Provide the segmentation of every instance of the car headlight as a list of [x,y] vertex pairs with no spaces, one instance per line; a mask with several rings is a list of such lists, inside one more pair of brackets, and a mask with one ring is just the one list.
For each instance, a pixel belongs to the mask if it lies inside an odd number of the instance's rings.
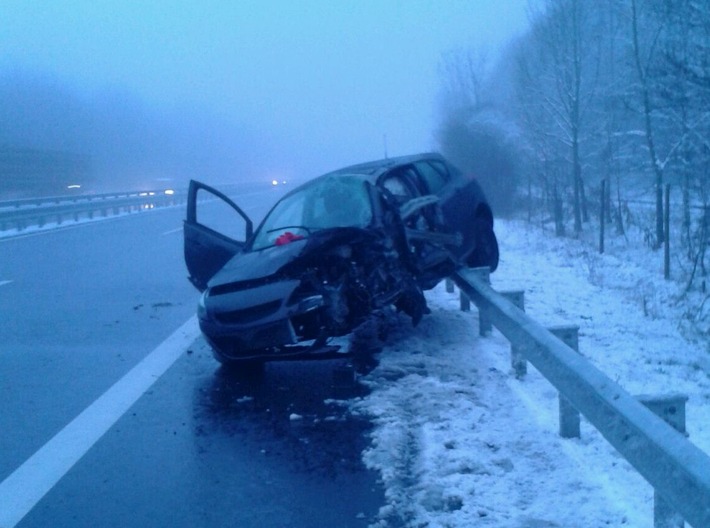
[[203,317],[206,315],[206,305],[205,303],[207,295],[207,290],[205,290],[201,295],[198,301],[197,311],[198,315],[198,316]]
[[298,313],[305,313],[311,311],[320,307],[324,305],[324,300],[322,295],[314,295],[303,299],[299,302],[298,309]]

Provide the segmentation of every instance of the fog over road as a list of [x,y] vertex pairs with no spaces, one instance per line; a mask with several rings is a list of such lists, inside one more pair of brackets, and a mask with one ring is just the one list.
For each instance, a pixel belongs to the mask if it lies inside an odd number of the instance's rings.
[[[56,484],[16,525],[21,526],[215,526],[219,525],[260,526],[326,525],[365,526],[383,501],[374,476],[364,470],[359,456],[366,443],[362,433],[370,425],[353,417],[335,399],[330,375],[339,362],[271,364],[262,381],[224,375],[201,338],[175,353],[177,360]],[[181,225],[184,207],[136,214],[53,231],[0,240],[0,389],[4,402],[0,422],[0,510],[7,512],[19,507],[1,493],[10,475],[118,381],[133,383],[129,372],[194,315],[198,292],[188,283],[182,256]],[[279,192],[266,186],[263,192],[249,197],[248,210],[257,222]]]
[[0,107],[0,144],[7,147],[56,151],[75,154],[92,164],[91,187],[117,191],[151,179],[171,178],[182,185],[185,176],[198,173],[214,182],[239,170],[260,177],[304,177],[383,155],[405,155],[437,148],[435,134],[441,123],[439,111],[445,56],[468,47],[493,58],[509,40],[526,29],[528,0],[436,2],[430,0],[334,2],[319,0],[297,3],[272,0],[229,2],[209,1],[97,2],[77,0],[71,2],[3,0],[0,30]]

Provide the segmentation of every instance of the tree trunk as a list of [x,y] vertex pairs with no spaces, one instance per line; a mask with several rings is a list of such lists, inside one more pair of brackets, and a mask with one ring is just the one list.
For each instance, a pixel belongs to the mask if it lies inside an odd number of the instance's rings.
[[625,236],[625,232],[623,216],[623,208],[620,189],[621,189],[619,178],[620,179],[617,175],[617,188],[616,186],[617,194],[617,218],[616,226],[617,234],[620,235]]
[[564,223],[562,202],[559,195],[558,190],[557,184],[555,182],[553,189],[553,206],[554,212],[555,230],[556,236],[561,237],[565,235],[565,228]]
[[663,217],[663,172],[657,156],[653,132],[651,117],[652,110],[651,106],[648,83],[648,77],[641,62],[641,53],[639,48],[638,35],[638,24],[636,6],[636,0],[631,0],[632,16],[632,34],[634,59],[637,72],[641,86],[645,127],[645,133],[651,166],[655,176],[656,204],[656,248],[660,247],[664,240]]

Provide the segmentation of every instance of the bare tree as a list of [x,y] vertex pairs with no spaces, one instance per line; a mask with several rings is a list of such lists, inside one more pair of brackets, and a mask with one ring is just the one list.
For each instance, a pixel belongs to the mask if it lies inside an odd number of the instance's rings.
[[649,72],[657,49],[656,45],[663,28],[662,21],[658,22],[649,36],[645,52],[642,48],[639,33],[639,15],[637,7],[637,0],[631,0],[631,31],[632,53],[639,84],[644,122],[645,136],[650,164],[654,174],[656,197],[656,246],[660,247],[664,239],[663,212],[663,187],[664,179],[663,175],[664,165],[659,158],[654,134],[653,113],[654,109],[651,102],[651,81]]
[[660,46],[660,57],[657,75],[663,88],[663,99],[668,109],[667,114],[677,127],[673,142],[679,146],[674,150],[673,169],[679,174],[683,196],[683,240],[689,260],[693,263],[689,281],[689,288],[698,271],[703,278],[707,274],[705,260],[708,244],[708,210],[710,195],[710,183],[707,176],[710,165],[710,97],[710,6],[690,0],[679,0],[663,4],[663,17],[667,22],[667,30]]
[[583,144],[591,130],[590,121],[590,108],[596,95],[596,84],[599,73],[600,50],[598,34],[600,17],[588,0],[548,0],[544,5],[544,9],[538,13],[525,46],[521,47],[521,54],[518,58],[522,75],[516,80],[521,84],[518,94],[529,93],[524,99],[528,105],[531,97],[537,99],[546,119],[538,122],[537,127],[544,127],[544,131],[557,145],[558,160],[565,162],[569,170],[569,186],[572,190],[572,205],[575,233],[582,231],[582,223],[588,220],[587,204],[583,166],[584,159]]

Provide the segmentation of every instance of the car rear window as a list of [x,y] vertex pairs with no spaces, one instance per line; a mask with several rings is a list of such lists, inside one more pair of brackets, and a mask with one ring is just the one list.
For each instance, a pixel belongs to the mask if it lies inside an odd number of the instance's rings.
[[428,161],[426,162],[420,162],[416,163],[416,167],[427,186],[429,194],[436,194],[449,180],[448,172],[445,165],[442,163],[434,161]]

